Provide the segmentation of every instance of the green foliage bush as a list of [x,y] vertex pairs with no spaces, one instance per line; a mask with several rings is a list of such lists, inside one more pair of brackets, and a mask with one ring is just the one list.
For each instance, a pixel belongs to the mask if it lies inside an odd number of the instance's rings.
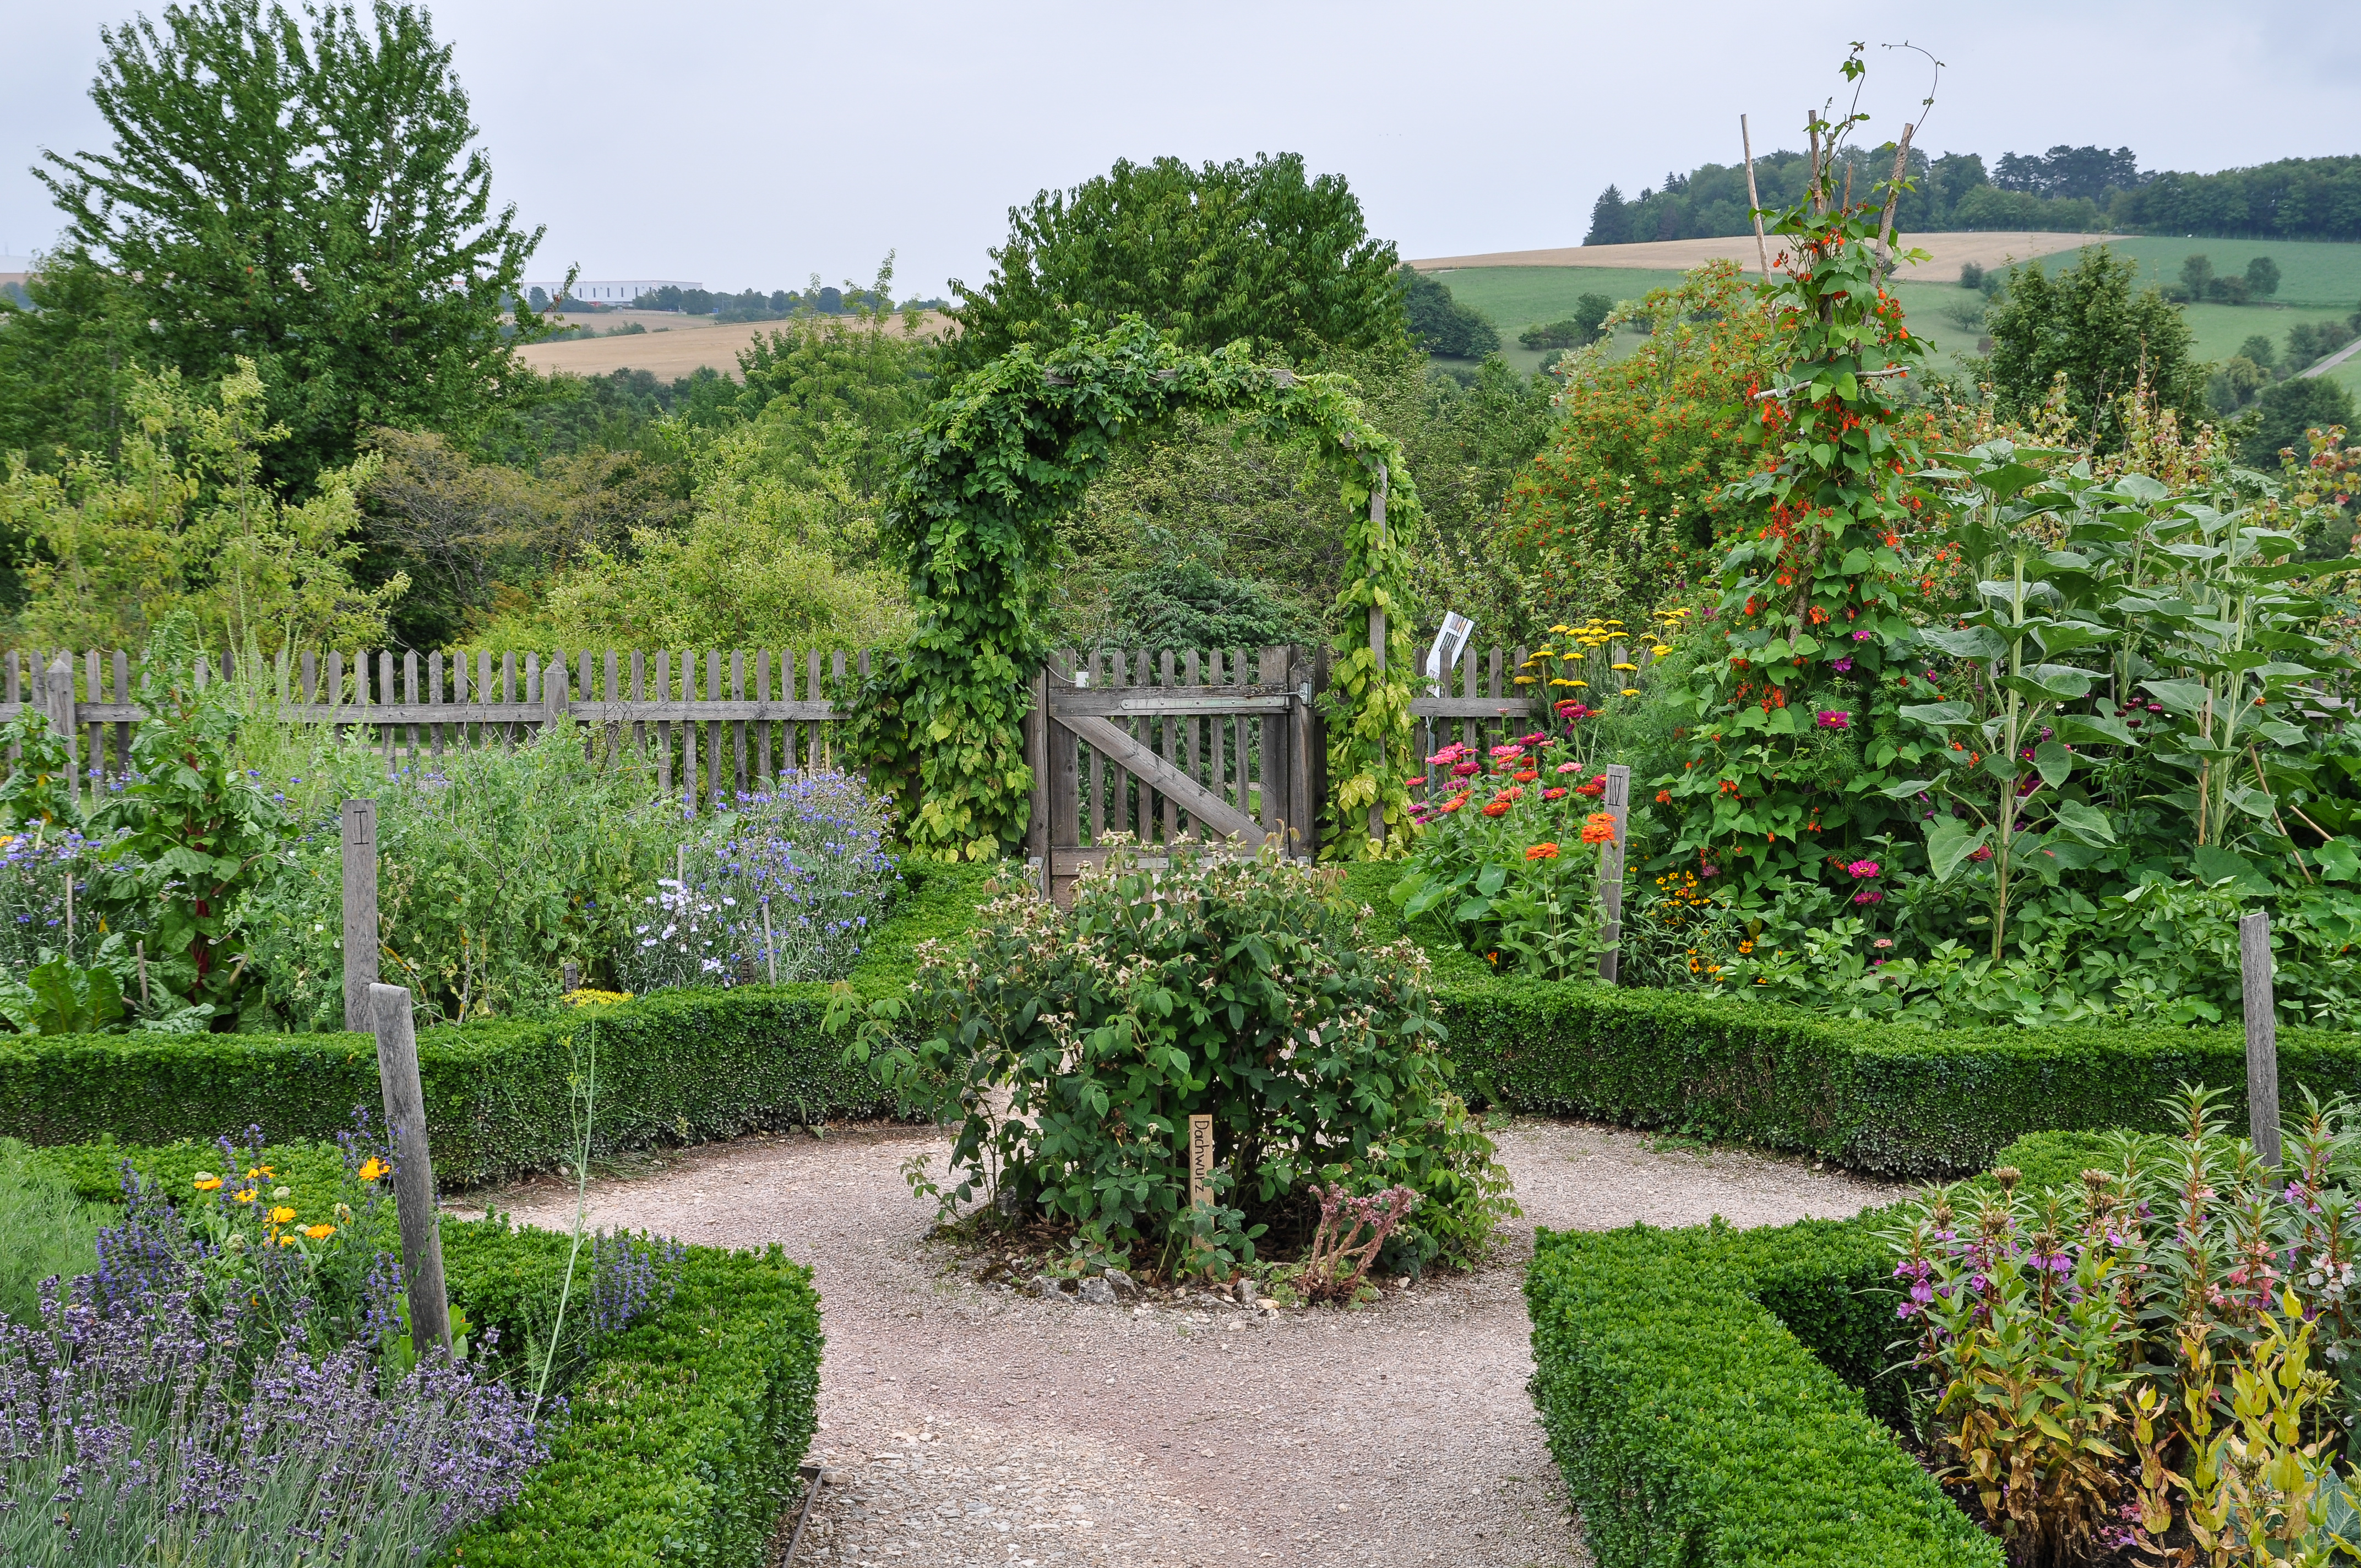
[[[582,1030],[598,1028],[600,1079],[594,1151],[731,1135],[750,1128],[885,1112],[891,1102],[820,1033],[830,988],[813,982],[710,992],[664,992],[624,1003],[542,1018],[426,1029],[420,1034],[421,1069],[437,1179],[456,1187],[559,1165],[573,1147],[566,1088]],[[283,1137],[329,1137],[348,1125],[354,1108],[381,1103],[372,1040],[364,1035],[236,1035],[0,1037],[0,1134],[43,1145],[83,1142],[107,1135],[144,1145],[236,1135],[258,1124]],[[915,942],[963,931],[972,921],[982,875],[955,868],[912,868],[902,905],[847,982],[856,995],[875,999],[906,985]]]
[[1952,1505],[1871,1410],[1892,1406],[1898,1390],[1872,1381],[1888,1362],[1894,1321],[1890,1252],[1862,1222],[1809,1222],[1772,1230],[1733,1232],[1717,1221],[1710,1226],[1666,1233],[1640,1226],[1600,1234],[1540,1232],[1525,1289],[1533,1329],[1535,1404],[1593,1554],[1603,1568],[1778,1563],[1806,1568],[2000,1568],[2003,1551]]
[[[1166,871],[1152,876],[1125,854],[1082,877],[1069,912],[1023,890],[984,905],[974,935],[924,955],[914,993],[873,1004],[852,1050],[911,1103],[961,1120],[943,1187],[947,1212],[971,1201],[1038,1205],[1106,1250],[1166,1255],[1191,1237],[1214,1245],[1202,1260],[1180,1247],[1182,1265],[1248,1260],[1266,1226],[1301,1230],[1310,1190],[1337,1182],[1362,1195],[1402,1184],[1422,1198],[1389,1242],[1397,1267],[1480,1258],[1498,1219],[1512,1208],[1491,1147],[1451,1091],[1427,1013],[1422,954],[1409,941],[1377,948],[1334,894],[1334,872],[1313,872],[1267,852],[1252,861],[1219,861],[1176,850]],[[1188,1179],[1191,1116],[1213,1118],[1213,1201],[1191,1206]]]

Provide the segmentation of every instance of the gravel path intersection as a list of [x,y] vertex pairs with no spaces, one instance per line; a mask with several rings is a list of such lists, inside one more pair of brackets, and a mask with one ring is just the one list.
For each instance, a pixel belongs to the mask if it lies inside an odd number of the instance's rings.
[[[778,1242],[815,1271],[828,1341],[813,1458],[828,1471],[796,1562],[911,1564],[911,1568],[1198,1568],[1259,1563],[1548,1568],[1587,1563],[1524,1387],[1532,1370],[1520,1286],[1535,1223],[1559,1229],[1702,1223],[1717,1213],[1739,1227],[1853,1214],[1893,1190],[1848,1175],[1745,1153],[1659,1148],[1641,1134],[1524,1118],[1497,1136],[1526,1217],[1509,1231],[1498,1262],[1468,1277],[1431,1279],[1356,1313],[1082,1305],[978,1285],[951,1248],[928,1240],[934,1206],[911,1197],[898,1168],[913,1154],[948,1152],[937,1131],[896,1126],[754,1137],[677,1152],[642,1175],[592,1182],[589,1221],[727,1246]],[[471,1197],[546,1227],[571,1224],[572,1190],[549,1180]]]

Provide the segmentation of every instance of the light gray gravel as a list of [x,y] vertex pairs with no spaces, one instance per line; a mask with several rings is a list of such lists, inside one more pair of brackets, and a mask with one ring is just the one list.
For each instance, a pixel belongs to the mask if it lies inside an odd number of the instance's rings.
[[[815,1456],[830,1472],[796,1561],[987,1568],[1090,1563],[1133,1568],[1258,1563],[1557,1568],[1586,1562],[1524,1387],[1532,1370],[1520,1285],[1535,1223],[1560,1229],[1702,1223],[1717,1213],[1741,1227],[1851,1214],[1894,1191],[1846,1174],[1739,1152],[1659,1148],[1642,1134],[1527,1118],[1498,1135],[1527,1217],[1510,1230],[1497,1263],[1466,1277],[1433,1279],[1356,1312],[1289,1312],[1268,1323],[1250,1311],[1082,1306],[975,1287],[929,1233],[934,1206],[911,1197],[898,1169],[910,1155],[947,1148],[933,1130],[887,1127],[757,1137],[677,1152],[633,1177],[592,1182],[591,1224],[642,1228],[697,1243],[740,1246],[777,1241],[815,1270],[828,1338]],[[553,1228],[571,1223],[572,1192],[548,1181],[471,1197]]]

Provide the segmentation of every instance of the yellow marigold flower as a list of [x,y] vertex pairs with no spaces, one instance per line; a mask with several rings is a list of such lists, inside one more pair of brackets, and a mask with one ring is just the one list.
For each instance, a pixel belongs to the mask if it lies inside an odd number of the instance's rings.
[[210,1172],[200,1172],[195,1175],[193,1183],[196,1190],[202,1191],[211,1191],[218,1190],[223,1184],[223,1179]]
[[236,1190],[234,1194],[235,1201],[241,1203],[252,1203],[257,1200],[258,1194],[254,1189],[248,1188]]
[[302,1234],[314,1241],[323,1241],[335,1234],[336,1227],[331,1224],[317,1223],[304,1228]]
[[374,1182],[390,1172],[391,1167],[373,1155],[359,1168],[358,1179],[366,1182]]
[[281,1205],[269,1210],[269,1218],[272,1223],[281,1225],[291,1223],[296,1217],[296,1211],[291,1207]]
[[277,1245],[283,1248],[291,1245],[294,1240],[294,1236],[288,1234],[281,1234],[277,1237]]
[[1617,663],[1610,665],[1611,669],[1620,672],[1636,672],[1638,667],[1635,663]]

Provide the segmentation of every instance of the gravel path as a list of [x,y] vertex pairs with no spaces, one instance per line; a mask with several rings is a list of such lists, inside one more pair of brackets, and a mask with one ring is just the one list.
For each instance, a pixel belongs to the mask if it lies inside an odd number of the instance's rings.
[[[1535,1223],[1560,1229],[1703,1223],[1716,1213],[1740,1227],[1854,1213],[1893,1190],[1850,1176],[1743,1153],[1657,1148],[1644,1135],[1586,1125],[1522,1119],[1498,1136],[1524,1212],[1496,1264],[1466,1277],[1432,1279],[1354,1314],[1081,1306],[975,1286],[949,1249],[927,1240],[933,1205],[911,1198],[897,1168],[908,1156],[947,1147],[933,1130],[899,1128],[758,1137],[678,1152],[640,1175],[592,1182],[591,1220],[725,1246],[779,1242],[815,1270],[828,1339],[814,1456],[830,1473],[796,1561],[986,1568],[1079,1564],[1134,1568],[1259,1563],[1558,1568],[1586,1562],[1530,1403],[1527,1326],[1519,1290]],[[572,1192],[548,1181],[469,1197],[554,1228],[571,1223]]]

